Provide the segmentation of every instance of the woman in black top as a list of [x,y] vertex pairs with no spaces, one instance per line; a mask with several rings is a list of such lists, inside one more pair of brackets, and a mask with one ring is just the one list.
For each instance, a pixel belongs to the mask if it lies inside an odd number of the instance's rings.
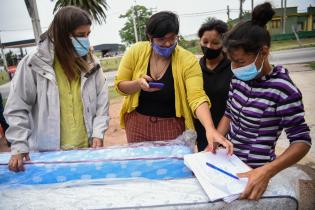
[[[211,102],[211,106],[210,110],[215,127],[217,126],[224,113],[228,96],[229,86],[233,74],[231,70],[230,63],[226,56],[222,51],[222,35],[227,32],[228,28],[227,24],[222,21],[213,18],[209,21],[203,24],[199,30],[198,35],[200,39],[200,44],[204,55],[199,61],[202,69],[204,84],[204,89],[209,98]],[[194,124],[197,132],[197,143],[198,151],[202,151],[206,148],[207,144],[206,134],[204,129],[199,120],[196,120]]]

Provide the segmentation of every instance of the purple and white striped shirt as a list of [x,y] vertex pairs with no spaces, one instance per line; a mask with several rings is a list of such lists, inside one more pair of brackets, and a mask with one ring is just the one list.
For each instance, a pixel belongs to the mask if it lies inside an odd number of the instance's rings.
[[276,141],[284,128],[290,143],[301,142],[311,145],[310,131],[304,119],[304,109],[302,101],[302,94],[289,77],[287,70],[281,66],[276,66],[269,75],[262,78],[245,82],[233,77],[230,86],[229,97],[225,114],[231,121],[227,137],[234,145],[234,154],[250,166],[254,168],[261,166],[275,159],[275,149]]

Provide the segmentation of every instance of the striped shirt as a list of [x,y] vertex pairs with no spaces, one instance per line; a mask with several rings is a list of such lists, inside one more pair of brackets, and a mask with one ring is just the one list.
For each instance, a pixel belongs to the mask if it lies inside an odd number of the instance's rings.
[[284,128],[291,144],[297,142],[302,142],[311,145],[310,131],[304,119],[304,107],[302,101],[302,97],[301,93],[291,80],[286,69],[281,66],[276,66],[270,74],[259,79],[248,81],[243,81],[233,78],[230,85],[229,97],[225,114],[231,121],[227,137],[234,145],[234,154],[250,166],[254,168],[261,166],[275,159],[275,146],[278,138]]

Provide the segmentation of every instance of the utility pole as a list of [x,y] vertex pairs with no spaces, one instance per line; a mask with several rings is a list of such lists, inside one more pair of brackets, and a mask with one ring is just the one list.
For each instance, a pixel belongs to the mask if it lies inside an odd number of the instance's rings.
[[240,2],[240,7],[239,20],[242,20],[243,16],[243,1],[245,0],[239,0]]
[[132,15],[133,21],[134,31],[135,37],[135,41],[138,42],[138,40],[137,27],[135,18],[135,14],[134,9],[135,11],[135,5],[132,10],[133,14]]
[[228,20],[230,20],[230,12],[229,5],[227,5],[227,12]]
[[8,67],[5,55],[4,50],[4,46],[2,45],[1,38],[1,30],[0,32],[0,44],[1,52],[3,60],[4,67],[6,71],[8,71]]
[[251,0],[251,10],[253,13],[254,4],[254,0]]
[[288,1],[284,0],[283,16],[283,18],[282,33],[285,34],[286,32],[286,8],[287,4],[286,6],[287,2]]
[[35,40],[37,44],[39,40],[39,38],[42,32],[41,30],[40,21],[37,8],[36,0],[24,0],[30,17],[31,17],[32,23],[34,34]]

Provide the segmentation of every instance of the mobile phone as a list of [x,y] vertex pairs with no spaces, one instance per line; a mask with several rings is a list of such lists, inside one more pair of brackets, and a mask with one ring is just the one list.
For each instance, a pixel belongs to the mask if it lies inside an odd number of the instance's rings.
[[164,87],[164,83],[154,82],[150,82],[148,83],[150,88],[157,88],[162,89]]

